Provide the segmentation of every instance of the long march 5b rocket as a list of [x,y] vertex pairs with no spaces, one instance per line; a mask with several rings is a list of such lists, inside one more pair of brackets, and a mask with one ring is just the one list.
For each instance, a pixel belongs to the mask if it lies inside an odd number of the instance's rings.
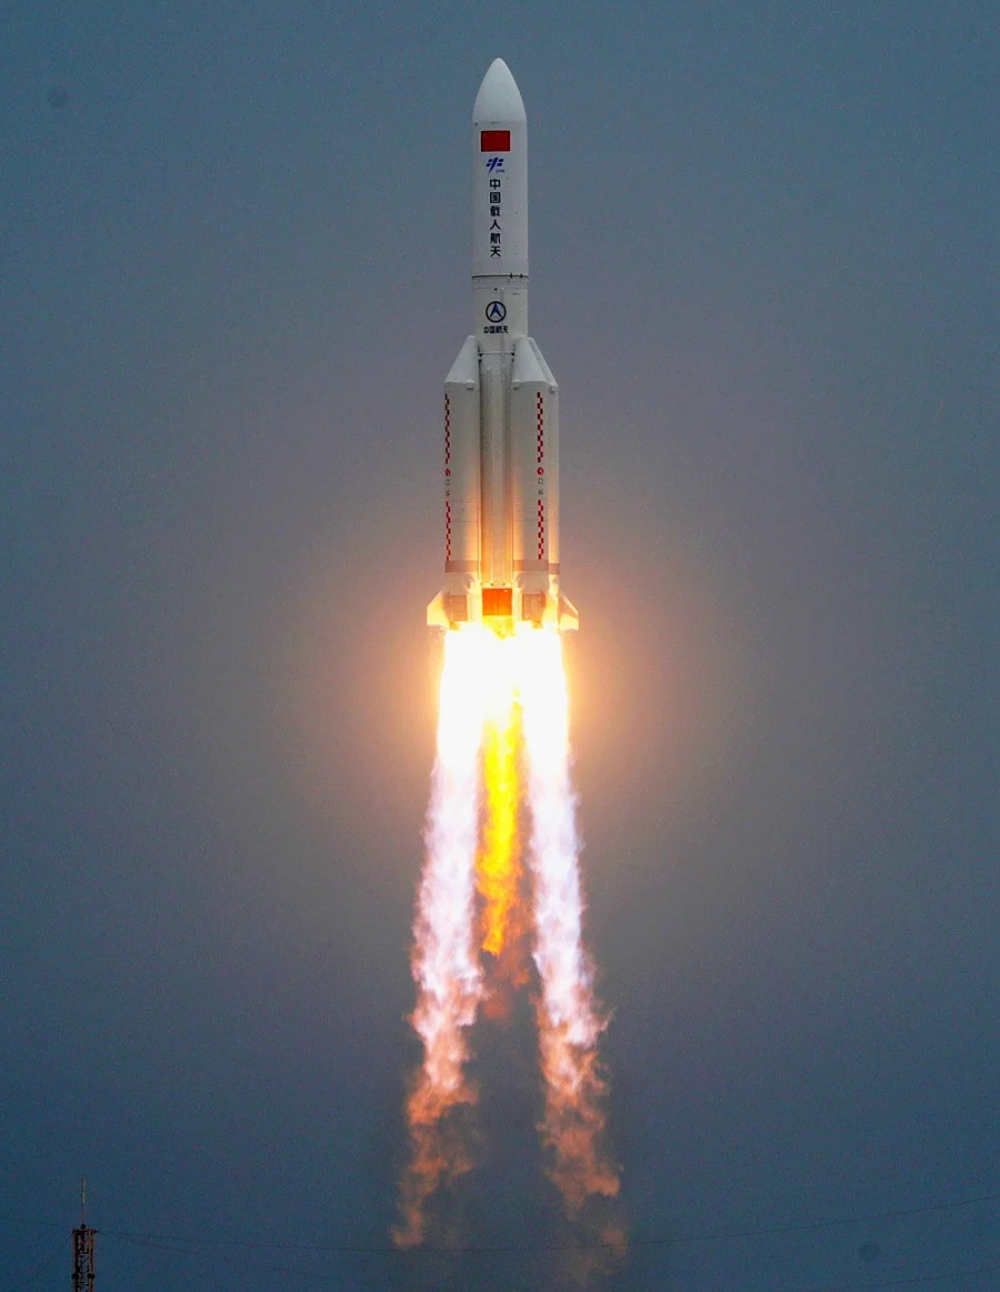
[[428,624],[448,628],[467,622],[486,622],[502,632],[520,621],[569,629],[578,627],[577,611],[559,592],[558,386],[538,346],[528,334],[527,141],[526,113],[518,87],[503,59],[494,60],[482,82],[473,108],[473,255],[472,282],[474,333],[462,346],[444,386],[445,583],[427,610]]

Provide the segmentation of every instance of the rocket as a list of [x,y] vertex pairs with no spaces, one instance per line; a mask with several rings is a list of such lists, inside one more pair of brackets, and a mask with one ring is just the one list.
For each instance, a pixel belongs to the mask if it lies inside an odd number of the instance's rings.
[[445,575],[443,589],[427,608],[428,624],[448,628],[469,622],[484,622],[504,633],[520,622],[575,630],[578,612],[560,592],[558,386],[528,327],[527,132],[525,108],[515,80],[503,59],[496,59],[488,69],[475,100],[472,124],[473,210],[472,290],[474,331],[464,343],[444,383],[444,429]]

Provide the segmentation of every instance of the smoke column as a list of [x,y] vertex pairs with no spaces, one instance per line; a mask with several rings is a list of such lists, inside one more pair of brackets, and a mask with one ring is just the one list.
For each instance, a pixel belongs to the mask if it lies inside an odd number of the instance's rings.
[[[393,1233],[398,1246],[415,1246],[428,1238],[428,1207],[437,1190],[473,1165],[454,1110],[475,1102],[476,1094],[463,1073],[469,1054],[468,1029],[488,995],[480,952],[489,954],[492,974],[519,987],[525,978],[509,954],[525,927],[531,930],[536,979],[533,988],[546,1112],[539,1128],[551,1177],[561,1193],[567,1217],[578,1218],[589,1199],[617,1196],[619,1173],[603,1151],[606,1088],[597,1047],[605,1022],[593,995],[592,974],[581,939],[583,910],[568,733],[568,698],[559,632],[525,626],[506,636],[469,624],[446,633],[436,757],[426,835],[427,854],[418,897],[412,961],[418,1001],[411,1021],[423,1044],[423,1060],[413,1077],[406,1107],[412,1154],[401,1184],[402,1221]],[[522,800],[528,809],[530,901],[522,900],[520,821]]]
[[401,1184],[402,1223],[393,1233],[399,1246],[413,1246],[424,1238],[426,1204],[443,1180],[468,1169],[470,1163],[459,1132],[449,1135],[445,1119],[457,1105],[475,1102],[475,1093],[462,1073],[468,1054],[466,1030],[474,1019],[482,991],[482,974],[473,943],[475,868],[478,834],[479,776],[478,757],[485,713],[475,647],[480,645],[471,634],[448,633],[445,644],[445,659],[440,690],[436,757],[425,838],[426,859],[418,896],[412,963],[418,998],[412,1022],[423,1044],[423,1063],[414,1075],[406,1107],[412,1154]]
[[539,1054],[545,1086],[546,1110],[542,1133],[555,1158],[549,1172],[562,1193],[570,1216],[577,1214],[590,1195],[616,1196],[619,1186],[618,1173],[598,1150],[598,1138],[606,1123],[602,1104],[607,1091],[599,1070],[597,1043],[605,1024],[595,1005],[591,973],[582,945],[582,904],[574,800],[569,769],[568,696],[558,634],[539,632],[522,639],[525,661],[520,673],[532,827],[530,857],[533,882],[535,934],[534,957],[541,984],[536,1010],[539,1032]]

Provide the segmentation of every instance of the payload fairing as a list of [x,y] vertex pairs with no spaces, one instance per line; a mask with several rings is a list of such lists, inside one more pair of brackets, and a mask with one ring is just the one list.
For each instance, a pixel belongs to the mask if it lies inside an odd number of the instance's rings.
[[473,307],[475,334],[467,338],[446,379],[444,391],[445,584],[427,609],[428,624],[448,628],[467,622],[486,622],[501,632],[519,622],[569,629],[578,627],[577,611],[559,592],[558,387],[538,346],[528,334],[527,135],[525,108],[514,78],[502,59],[495,59],[483,79],[473,109]]

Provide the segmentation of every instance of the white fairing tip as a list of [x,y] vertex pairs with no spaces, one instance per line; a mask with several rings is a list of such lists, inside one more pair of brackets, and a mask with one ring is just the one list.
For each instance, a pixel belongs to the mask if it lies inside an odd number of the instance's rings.
[[522,97],[512,74],[503,59],[497,57],[491,65],[483,79],[474,104],[473,117],[474,122],[526,122],[526,114]]

